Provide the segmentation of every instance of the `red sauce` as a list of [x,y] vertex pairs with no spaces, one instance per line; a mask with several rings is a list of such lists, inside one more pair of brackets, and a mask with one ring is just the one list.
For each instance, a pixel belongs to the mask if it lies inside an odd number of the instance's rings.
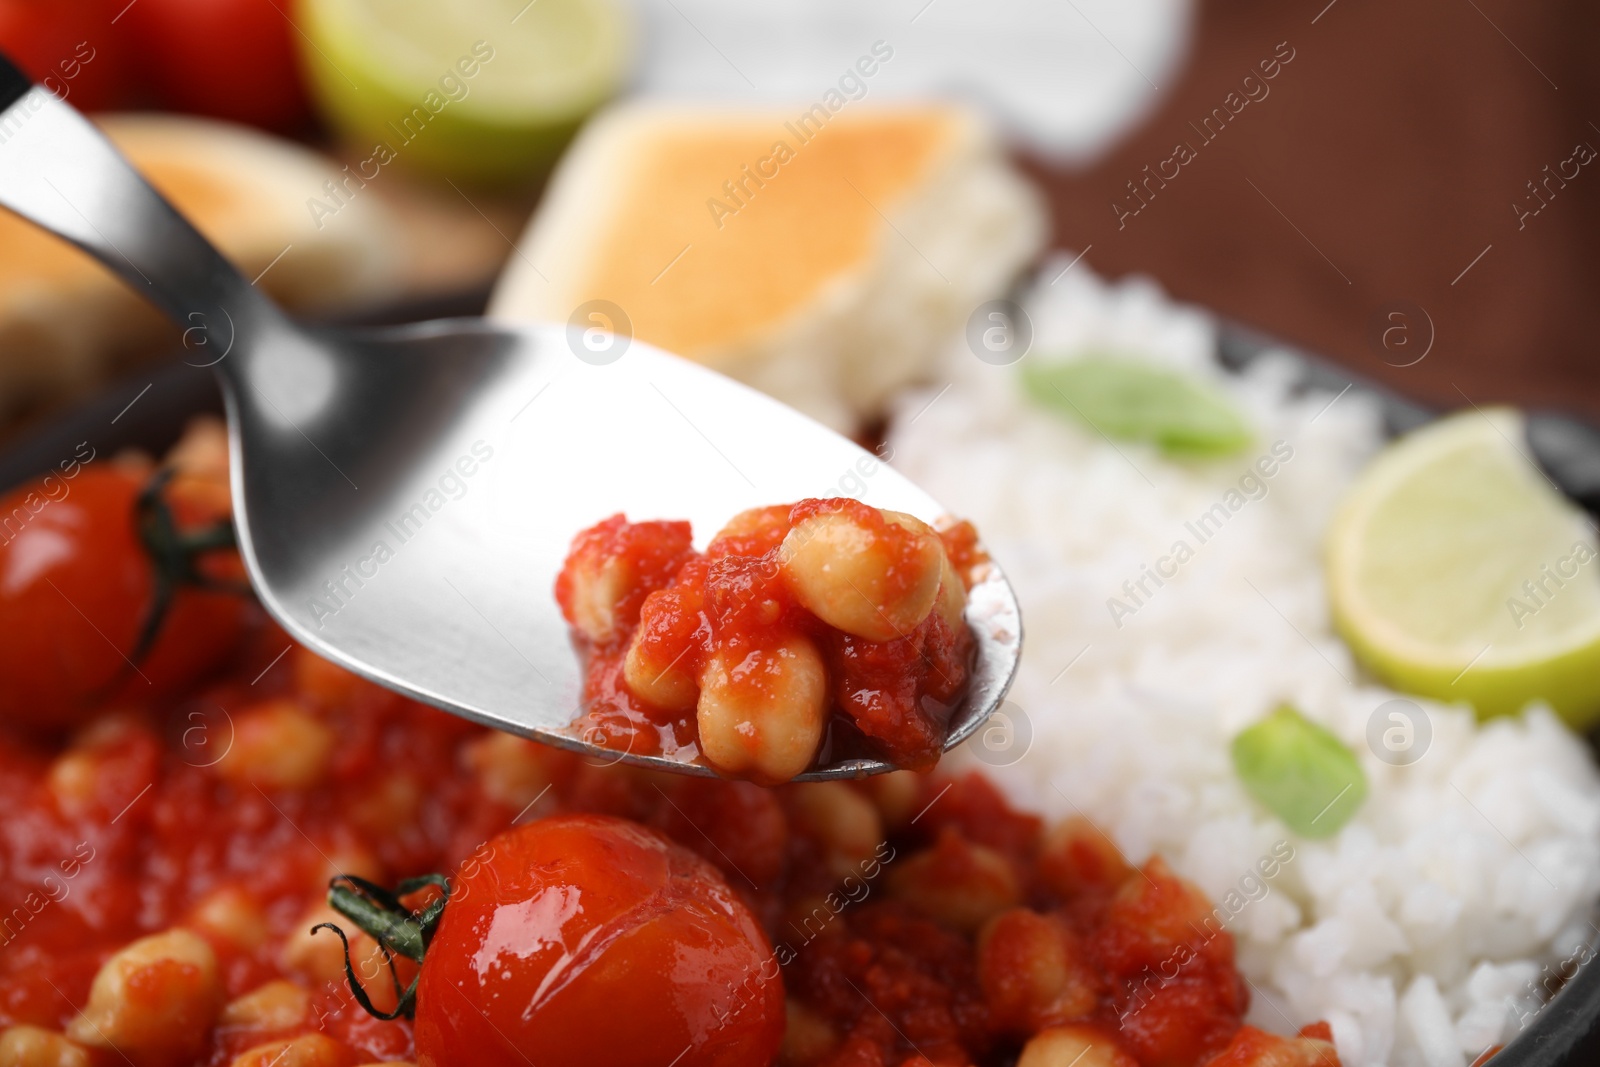
[[[331,935],[308,936],[335,872],[387,882],[435,871],[458,871],[457,886],[482,882],[483,843],[515,824],[568,812],[615,816],[652,828],[713,867],[756,917],[775,950],[776,975],[727,988],[719,1010],[735,1017],[772,998],[775,981],[789,1010],[781,1062],[826,1067],[1012,1064],[1029,1040],[1092,1041],[1121,1067],[1336,1066],[1325,1027],[1283,1039],[1240,1026],[1248,999],[1228,934],[1196,920],[1210,913],[1206,900],[1156,858],[1134,869],[1096,829],[1080,821],[1046,832],[1040,818],[1012,809],[985,779],[893,775],[861,782],[763,787],[748,782],[687,778],[595,763],[463,722],[360,680],[296,647],[246,603],[239,638],[226,661],[191,679],[180,695],[137,699],[120,692],[51,730],[9,719],[0,728],[0,1031],[22,1023],[61,1032],[79,1018],[100,965],[135,939],[180,927],[196,932],[216,953],[225,1008],[172,1067],[267,1067],[282,1041],[302,1034],[323,1065],[413,1058],[412,1023],[372,1019],[353,1000]],[[603,524],[595,543],[623,547],[659,585],[644,596],[699,603],[695,612],[664,612],[660,640],[684,640],[704,625],[732,640],[780,623],[809,626],[762,567],[783,514],[771,526],[690,555],[686,530],[671,524]],[[876,687],[887,707],[907,697],[891,686],[895,657],[845,656],[838,641],[831,652],[844,686]],[[307,1010],[276,1019],[244,1011],[245,996],[284,979]],[[628,1033],[629,1020],[597,1002],[581,1028],[599,1040]],[[159,999],[166,980],[197,981],[192,967],[143,975],[130,997]],[[666,736],[676,725],[618,709],[617,728]],[[97,1051],[92,1064],[123,1062]],[[659,965],[640,981],[661,982]]]
[[[60,1028],[84,1001],[89,980],[106,955],[142,934],[193,921],[193,909],[214,893],[232,889],[260,911],[260,943],[249,947],[216,940],[230,997],[283,973],[279,953],[289,933],[303,929],[307,909],[325,895],[327,878],[344,868],[378,875],[447,868],[507,820],[458,765],[459,749],[479,729],[360,681],[296,649],[252,686],[249,681],[291,642],[269,627],[254,653],[244,656],[237,677],[206,686],[168,710],[140,709],[98,721],[103,740],[65,751],[6,737],[0,747],[0,874],[0,1024],[27,1022]],[[316,785],[300,789],[261,789],[223,774],[238,751],[211,767],[256,707],[283,696],[307,708],[338,740]],[[406,1035],[387,1031],[380,1039],[361,1043],[374,1054],[405,1051]],[[365,1029],[360,1012],[339,1011],[331,1026]],[[90,764],[80,788],[65,771],[75,759]],[[72,877],[61,860],[80,860]]]
[[[229,999],[282,975],[313,990],[312,1014],[289,1032],[321,1032],[369,1060],[410,1057],[410,1024],[368,1018],[335,976],[319,981],[284,962],[284,946],[304,929],[334,867],[357,867],[380,879],[455,868],[510,822],[565,811],[617,815],[656,828],[717,867],[762,920],[779,956],[783,989],[828,1066],[909,1063],[918,1052],[936,1063],[1004,1064],[1038,1028],[1084,1022],[1146,1067],[1199,1064],[1237,1042],[1247,998],[1226,931],[1202,938],[1193,923],[1210,905],[1156,859],[1135,871],[1091,828],[1046,840],[1039,819],[1015,811],[979,776],[778,788],[593,766],[573,754],[501,737],[371,686],[295,650],[252,686],[248,679],[283,645],[269,627],[232,679],[205,687],[166,714],[147,711],[120,718],[104,746],[90,746],[97,772],[80,808],[68,815],[49,780],[67,758],[61,747],[6,737],[0,755],[0,912],[9,917],[0,958],[0,1026],[24,1022],[60,1030],[72,1020],[100,963],[134,937],[196,921],[197,906],[224,888],[242,895],[262,916],[259,944],[242,945],[201,926],[219,954]],[[254,788],[203,766],[178,729],[192,712],[222,706],[239,715],[268,698],[291,698],[332,729],[340,742],[322,780],[304,789]],[[847,856],[811,812],[819,788],[848,794],[885,826],[885,842]],[[975,930],[927,885],[981,898],[995,868],[1007,887]],[[223,1064],[269,1034],[217,1028],[196,1063]],[[1059,984],[1029,984],[1046,943],[1069,977]],[[1242,1047],[1217,1065],[1255,1064]],[[517,806],[529,793],[539,797],[530,813]]]

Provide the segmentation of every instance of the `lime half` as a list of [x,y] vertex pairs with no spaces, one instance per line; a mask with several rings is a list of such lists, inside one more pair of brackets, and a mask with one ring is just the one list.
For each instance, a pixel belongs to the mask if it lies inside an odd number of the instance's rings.
[[297,8],[304,64],[323,114],[365,157],[359,165],[366,179],[391,162],[475,181],[505,181],[532,176],[548,168],[585,117],[617,92],[625,76],[631,51],[630,22],[615,0],[302,0]]
[[1515,713],[1532,700],[1545,700],[1572,725],[1583,728],[1600,717],[1600,561],[1593,524],[1546,480],[1524,453],[1523,419],[1517,411],[1497,409],[1462,413],[1438,421],[1398,441],[1372,463],[1349,492],[1330,531],[1327,558],[1328,587],[1336,626],[1373,673],[1400,689],[1448,702],[1469,701],[1481,716]]

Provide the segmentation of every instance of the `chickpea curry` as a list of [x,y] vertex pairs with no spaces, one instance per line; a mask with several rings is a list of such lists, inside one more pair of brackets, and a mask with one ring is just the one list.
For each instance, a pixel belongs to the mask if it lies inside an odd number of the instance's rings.
[[578,726],[586,740],[635,753],[697,756],[724,775],[773,784],[791,779],[818,762],[864,755],[910,769],[930,769],[943,751],[947,723],[967,687],[974,641],[963,619],[967,590],[986,562],[970,524],[951,521],[938,531],[910,515],[877,509],[844,497],[751,509],[734,517],[699,554],[693,550],[689,523],[630,522],[618,514],[577,535],[555,592],[586,661],[585,714]]
[[[1338,1067],[1325,1023],[1282,1037],[1242,1024],[1250,997],[1218,911],[1156,856],[1135,865],[1081,818],[1052,826],[1013,808],[985,778],[900,771],[856,782],[762,784],[610,766],[467,723],[373,685],[295,646],[236,584],[238,560],[219,532],[226,519],[226,461],[219,427],[197,428],[160,469],[140,458],[95,458],[38,510],[24,503],[31,485],[0,499],[0,515],[24,506],[29,519],[0,543],[0,1045],[0,1067],[344,1067],[383,1063],[444,1067],[1212,1067]],[[628,547],[566,590],[570,612],[613,660],[615,686],[654,597],[718,596],[816,515],[909,531],[902,547],[940,577],[869,576],[895,605],[951,592],[972,551],[945,530],[935,557],[921,528],[819,501],[744,517],[699,556],[682,533],[609,523],[582,538]],[[829,673],[838,649],[795,605],[827,620],[826,586],[785,594],[782,607],[697,648],[699,688],[738,635],[766,652],[810,641],[835,700],[859,675]],[[685,744],[672,720],[620,716],[617,728]],[[909,606],[894,622],[908,633],[950,626],[940,608]],[[740,764],[739,772],[777,780],[801,758]],[[671,581],[698,566],[709,576],[699,584]]]

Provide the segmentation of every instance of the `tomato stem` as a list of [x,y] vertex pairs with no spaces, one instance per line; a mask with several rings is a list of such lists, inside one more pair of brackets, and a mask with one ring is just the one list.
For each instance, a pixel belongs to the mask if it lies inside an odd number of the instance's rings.
[[384,1021],[392,1021],[402,1017],[413,1018],[415,1009],[415,993],[418,980],[414,978],[409,986],[402,989],[393,961],[393,953],[380,941],[379,946],[384,956],[397,998],[397,1005],[393,1012],[381,1012],[372,1002],[363,984],[355,973],[350,957],[349,942],[342,928],[332,922],[324,922],[311,927],[312,935],[325,928],[333,931],[339,938],[343,947],[344,966],[349,986],[359,1005],[372,1016]]
[[178,588],[186,586],[248,595],[248,587],[217,581],[206,576],[199,567],[199,559],[208,553],[238,546],[233,522],[226,520],[197,531],[181,532],[161,492],[176,473],[169,467],[154,473],[135,501],[135,519],[141,542],[153,565],[155,579],[153,593],[133,648],[128,656],[129,666],[113,680],[108,688],[115,688],[146,659],[154,646]]
[[[383,954],[398,1001],[393,1012],[381,1012],[373,1004],[351,963],[348,938],[343,929],[331,922],[313,926],[312,933],[325,928],[336,932],[344,947],[344,965],[349,986],[359,1005],[372,1016],[386,1021],[414,1015],[417,978],[403,989],[393,962],[397,954],[421,964],[450,896],[450,884],[443,875],[431,874],[400,881],[393,891],[353,875],[339,875],[329,882],[328,904],[375,940]],[[429,886],[442,890],[440,894],[418,912],[402,903],[401,898]]]

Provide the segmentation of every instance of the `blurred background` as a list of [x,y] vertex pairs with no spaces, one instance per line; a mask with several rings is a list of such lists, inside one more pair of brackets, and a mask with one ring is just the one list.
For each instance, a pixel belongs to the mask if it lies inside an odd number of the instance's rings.
[[[713,128],[734,108],[794,117],[820,105],[825,115],[947,100],[975,110],[1010,170],[1023,174],[1049,213],[1009,279],[986,273],[969,296],[1002,295],[1052,247],[1106,277],[1146,273],[1172,293],[1445,407],[1500,400],[1600,416],[1600,385],[1589,368],[1600,312],[1600,167],[1600,77],[1592,58],[1600,17],[1593,5],[1347,0],[897,0],[866,5],[840,0],[140,0],[0,0],[0,46],[50,90],[101,121],[113,138],[251,277],[300,314],[333,322],[385,321],[483,309],[504,266],[522,261],[540,277],[557,219],[528,223],[575,133],[615,101],[673,101]],[[180,337],[88,261],[8,217],[0,220],[0,441],[101,387],[181,351]],[[569,191],[561,214],[628,219],[670,210],[588,184],[581,213]],[[737,189],[684,193],[664,174],[660,196],[683,195],[696,215],[744,208]],[[683,286],[767,270],[772,250],[756,265],[730,250]],[[713,364],[751,338],[684,338]],[[902,239],[910,232],[892,188],[877,215]],[[833,218],[827,198],[810,204],[817,227],[861,225]],[[676,335],[640,315],[639,336],[665,343]],[[654,174],[663,157],[640,153],[618,164]],[[770,285],[821,286],[823,269],[808,279],[772,274]],[[857,185],[880,164],[866,154],[850,164]],[[540,306],[515,292],[497,297],[514,310]],[[958,335],[970,305],[938,321]],[[940,215],[964,211],[959,197],[940,202]]]

